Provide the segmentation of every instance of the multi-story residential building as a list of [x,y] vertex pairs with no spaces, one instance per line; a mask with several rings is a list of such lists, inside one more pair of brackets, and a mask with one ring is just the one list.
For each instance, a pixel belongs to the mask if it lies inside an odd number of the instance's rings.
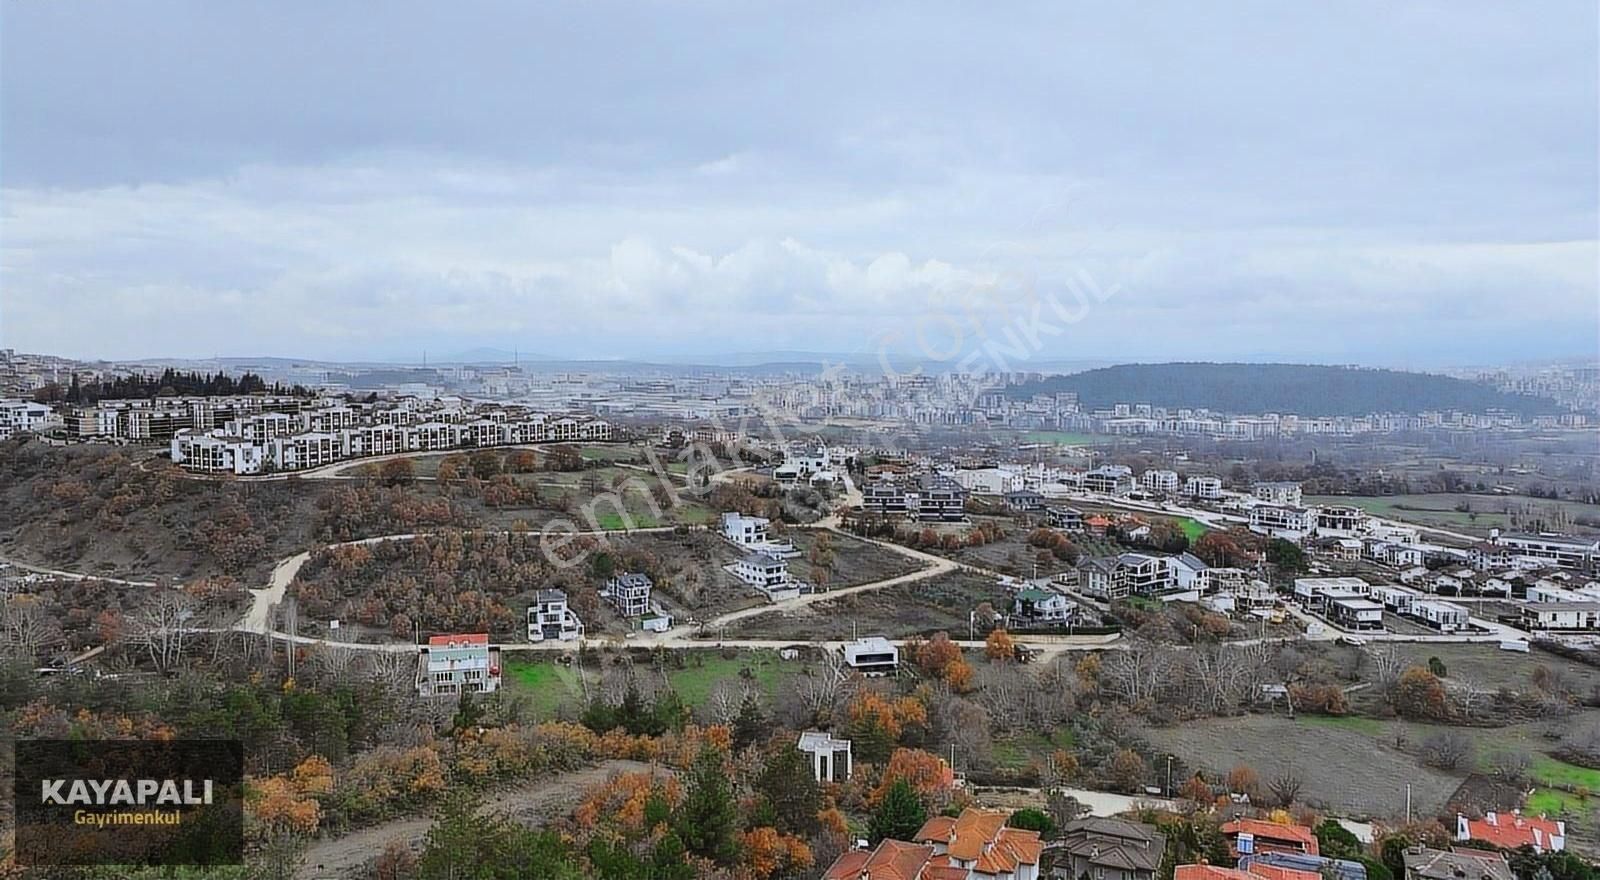
[[914,492],[908,494],[907,503],[913,517],[921,521],[960,521],[965,519],[966,490],[950,477],[933,473],[924,473],[917,477]]
[[928,819],[914,836],[913,842],[932,847],[933,853],[930,863],[949,866],[942,873],[956,880],[1039,880],[1043,845],[1038,832],[1006,827],[1011,812],[968,807],[955,817],[937,816]]
[[1077,565],[1079,591],[1088,596],[1106,601],[1126,598],[1130,594],[1124,570],[1119,567],[1116,557],[1087,557],[1080,560]]
[[497,690],[501,682],[500,648],[489,645],[487,634],[434,635],[419,652],[417,687],[421,696],[437,696],[467,693],[491,693]]
[[1271,504],[1294,506],[1300,505],[1302,498],[1302,490],[1300,482],[1276,481],[1274,482],[1258,482],[1253,485],[1252,494],[1256,499]]
[[740,547],[750,547],[768,544],[769,519],[756,516],[746,516],[736,512],[726,512],[721,515],[721,525],[722,537]]
[[633,572],[620,574],[608,580],[600,596],[609,599],[620,615],[629,618],[641,617],[651,611],[650,599],[653,586],[651,579],[644,573]]
[[544,589],[537,592],[534,603],[529,606],[527,614],[529,642],[538,642],[549,640],[571,641],[583,637],[584,625],[575,613],[569,608],[567,593],[558,589]]
[[1315,508],[1315,532],[1322,537],[1345,538],[1355,538],[1364,535],[1369,531],[1370,515],[1360,508],[1352,506],[1324,506]]
[[1116,558],[1116,564],[1129,591],[1135,594],[1146,596],[1159,595],[1170,590],[1173,585],[1173,574],[1162,557],[1138,553],[1124,553]]
[[63,423],[48,405],[31,401],[17,400],[0,400],[0,431],[4,431],[7,436],[24,432],[40,432]]
[[185,467],[195,472],[242,475],[259,474],[263,468],[265,450],[260,446],[236,437],[181,432],[171,440],[173,460],[184,462]]
[[1060,626],[1070,624],[1076,620],[1080,609],[1078,604],[1062,593],[1053,590],[1028,587],[1017,592],[1013,598],[1012,618],[1017,626]]
[[1084,490],[1095,493],[1111,495],[1124,495],[1131,491],[1135,485],[1131,469],[1125,466],[1115,465],[1106,465],[1085,473],[1082,482]]
[[784,589],[790,585],[790,577],[785,560],[763,552],[754,552],[745,555],[731,566],[730,571],[742,581],[766,592]]
[[1600,539],[1553,533],[1502,533],[1497,529],[1490,532],[1490,543],[1507,549],[1514,564],[1517,559],[1537,560],[1560,567],[1576,569],[1590,567],[1600,560]]
[[1254,532],[1276,538],[1281,538],[1298,543],[1310,534],[1315,524],[1314,512],[1304,508],[1267,503],[1251,506],[1249,528]]
[[1222,499],[1222,482],[1219,478],[1212,476],[1190,476],[1185,483],[1185,494],[1197,500],[1213,501]]
[[1179,475],[1174,470],[1147,470],[1141,476],[1141,483],[1144,488],[1153,492],[1176,493],[1179,487]]

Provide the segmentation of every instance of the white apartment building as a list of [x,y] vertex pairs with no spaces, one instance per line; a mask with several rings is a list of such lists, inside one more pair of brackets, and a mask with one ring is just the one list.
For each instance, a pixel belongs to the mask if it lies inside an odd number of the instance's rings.
[[1299,543],[1309,535],[1314,527],[1315,519],[1313,512],[1303,508],[1266,503],[1251,507],[1249,528],[1254,532]]
[[31,401],[19,400],[0,400],[0,430],[8,436],[24,432],[39,432],[62,423],[49,406]]
[[1271,504],[1297,506],[1301,503],[1302,497],[1301,485],[1297,482],[1283,481],[1255,483],[1252,488],[1252,495],[1259,500]]
[[195,434],[186,430],[178,433],[170,440],[170,453],[172,460],[193,471],[205,473],[244,475],[257,474],[262,471],[266,452],[261,446],[237,438],[210,434]]
[[1356,538],[1367,534],[1370,524],[1370,515],[1360,508],[1351,506],[1326,506],[1315,508],[1316,532],[1320,537],[1349,538]]
[[1212,501],[1219,500],[1222,496],[1222,484],[1221,479],[1213,476],[1190,476],[1185,483],[1185,494],[1195,499]]
[[1179,475],[1173,470],[1147,470],[1141,476],[1141,483],[1146,489],[1154,492],[1175,493],[1179,486]]
[[1497,530],[1491,530],[1490,542],[1508,549],[1513,557],[1538,560],[1564,568],[1579,568],[1600,558],[1600,539],[1596,539],[1555,533],[1501,533]]

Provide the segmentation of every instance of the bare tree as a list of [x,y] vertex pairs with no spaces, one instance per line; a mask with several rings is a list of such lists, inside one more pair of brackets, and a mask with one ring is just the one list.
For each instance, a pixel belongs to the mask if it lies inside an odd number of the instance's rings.
[[58,621],[51,615],[41,600],[34,596],[24,594],[10,597],[0,604],[0,650],[6,655],[23,659],[30,663],[35,662],[40,651],[61,641],[62,635]]
[[1390,692],[1398,683],[1400,677],[1407,665],[1395,644],[1386,644],[1370,647],[1366,649],[1374,670],[1374,678],[1384,692]]
[[1442,770],[1454,770],[1464,765],[1470,765],[1474,750],[1472,740],[1458,730],[1448,729],[1431,734],[1423,741],[1421,757],[1424,763]]
[[1287,808],[1294,804],[1302,788],[1303,783],[1301,778],[1291,766],[1272,779],[1268,786],[1269,791],[1280,806]]
[[174,669],[182,660],[188,645],[188,638],[193,612],[193,600],[187,594],[177,590],[165,590],[153,595],[131,618],[131,642],[146,648],[152,661],[158,669],[164,672]]
[[745,701],[754,691],[750,682],[740,679],[722,679],[714,687],[708,698],[705,709],[708,718],[712,723],[720,725],[731,725],[738,716]]
[[1514,749],[1504,749],[1491,754],[1487,763],[1492,774],[1497,778],[1503,781],[1519,783],[1525,781],[1532,764],[1530,756],[1525,752]]

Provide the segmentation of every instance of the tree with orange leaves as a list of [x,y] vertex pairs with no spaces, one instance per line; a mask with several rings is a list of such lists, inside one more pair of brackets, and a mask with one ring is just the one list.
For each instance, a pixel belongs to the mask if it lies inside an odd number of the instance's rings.
[[939,632],[926,641],[915,646],[914,660],[921,671],[925,674],[935,678],[944,679],[948,666],[962,659],[961,648],[953,642],[947,633]]
[[742,833],[740,837],[741,866],[743,874],[755,880],[764,880],[776,876],[789,876],[809,869],[814,861],[810,848],[799,838],[781,833],[769,826],[761,826]]
[[992,661],[1010,661],[1016,659],[1016,645],[1013,639],[1005,629],[997,628],[990,633],[986,639],[985,646],[986,655]]
[[892,749],[906,733],[908,727],[925,727],[928,721],[926,707],[914,697],[890,698],[872,691],[863,691],[850,705],[848,711],[850,737],[855,743],[855,753],[862,762],[876,763],[888,758]]
[[902,780],[910,784],[927,805],[941,803],[953,785],[953,772],[943,759],[926,751],[918,749],[899,748],[895,750],[883,773],[881,781],[868,798],[869,804],[875,806],[880,802],[895,782]]

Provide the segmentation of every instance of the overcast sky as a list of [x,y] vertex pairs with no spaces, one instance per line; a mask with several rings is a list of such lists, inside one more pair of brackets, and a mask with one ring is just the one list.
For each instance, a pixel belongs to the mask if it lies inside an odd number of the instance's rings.
[[1521,4],[942,4],[121,2],[0,5],[0,247],[0,346],[88,357],[276,355],[342,359],[439,357],[486,346],[575,358],[775,351],[961,350],[1031,312],[1030,299],[1094,302],[1071,327],[1045,313],[1039,358],[1266,359],[1429,366],[1596,354],[1600,309],[1597,269],[1597,5],[1591,0]]

